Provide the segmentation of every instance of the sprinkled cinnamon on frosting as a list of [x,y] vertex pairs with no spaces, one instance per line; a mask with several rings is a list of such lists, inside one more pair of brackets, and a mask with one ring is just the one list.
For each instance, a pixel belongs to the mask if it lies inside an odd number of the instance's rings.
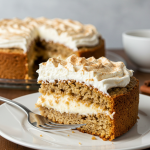
[[101,91],[107,94],[107,90],[114,87],[124,87],[130,82],[130,78],[133,74],[133,71],[127,69],[123,62],[115,62],[111,61],[104,57],[97,59],[93,58],[95,57],[91,57],[87,59],[83,57],[77,57],[76,55],[72,55],[66,59],[66,61],[58,59],[59,58],[51,58],[47,61],[45,65],[40,64],[40,68],[37,72],[39,73],[38,81],[41,81],[45,83],[48,81],[49,82],[53,82],[56,80],[75,80],[78,82],[83,82],[88,85],[91,85]]
[[22,49],[26,52],[27,51],[29,46],[32,41],[33,40],[38,37],[47,41],[54,41],[52,42],[63,44],[69,48],[75,51],[78,50],[78,47],[83,46],[94,46],[98,44],[99,42],[99,35],[95,27],[91,25],[84,25],[79,22],[67,19],[47,19],[42,17],[37,19],[29,18],[25,18],[24,20],[16,19],[18,18],[13,19],[9,19],[1,20],[0,23],[0,48],[13,48],[13,47]]
[[32,41],[33,40],[38,36],[37,30],[36,30],[35,26],[27,24],[27,23],[22,21],[22,20],[16,18],[14,19],[5,19],[0,21],[0,48],[20,48],[24,50],[26,52]]

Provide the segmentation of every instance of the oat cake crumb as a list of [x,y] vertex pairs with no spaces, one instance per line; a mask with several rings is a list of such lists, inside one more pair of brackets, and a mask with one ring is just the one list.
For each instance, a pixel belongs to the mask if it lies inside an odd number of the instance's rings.
[[69,133],[68,136],[70,136]]
[[73,130],[72,133],[75,133]]
[[79,141],[79,145],[83,145],[80,143]]
[[97,140],[95,136],[92,136],[91,140],[92,139],[93,140]]
[[43,137],[41,134],[40,137]]

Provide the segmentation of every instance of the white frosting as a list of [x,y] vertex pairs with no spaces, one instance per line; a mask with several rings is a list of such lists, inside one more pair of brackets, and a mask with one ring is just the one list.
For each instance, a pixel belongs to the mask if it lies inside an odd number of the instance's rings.
[[52,19],[52,20],[44,18],[39,18],[35,21],[38,25],[38,29],[40,38],[45,40],[48,41],[53,41],[53,42],[62,44],[75,51],[79,49],[77,48],[80,46],[94,46],[98,44],[99,42],[99,35],[95,27],[91,25],[84,25],[76,21],[74,21],[66,19],[65,20],[59,19]]
[[[66,95],[62,96],[54,95],[50,94],[52,95],[43,95],[40,97],[39,98],[37,102],[37,105],[39,105],[43,107],[47,107],[48,109],[53,108],[55,110],[60,112],[61,113],[65,113],[63,112],[70,113],[78,113],[80,115],[88,115],[97,114],[99,113],[104,114],[110,116],[111,119],[113,119],[113,115],[116,113],[114,111],[112,114],[108,111],[105,111],[103,110],[99,107],[97,107],[93,104],[92,104],[89,106],[88,107],[86,103],[77,102],[74,100],[70,100],[70,96]],[[45,100],[44,102],[42,99],[43,97]]]
[[76,55],[72,55],[66,59],[66,61],[58,59],[59,58],[51,58],[45,63],[41,63],[38,71],[37,71],[39,74],[38,81],[41,81],[42,83],[53,82],[56,80],[76,80],[76,82],[84,82],[87,86],[91,85],[104,93],[108,94],[107,90],[114,87],[124,87],[130,82],[130,78],[133,74],[133,71],[127,69],[123,62],[113,62],[104,57],[102,57],[98,59],[96,59],[93,57],[86,59],[83,57],[77,57]]
[[31,43],[38,35],[37,29],[32,25],[28,25],[27,27],[27,24],[21,20],[17,19],[12,19],[14,20],[4,20],[0,21],[0,48],[20,48],[24,50],[24,52],[26,52]]
[[45,40],[48,41],[53,41],[54,43],[58,43],[62,44],[71,49],[75,51],[77,51],[79,46],[94,46],[98,44],[99,42],[99,35],[95,27],[91,25],[84,25],[76,21],[74,21],[66,19],[65,20],[59,19],[53,19],[39,18],[37,19],[27,18],[23,20],[18,19],[6,20],[1,20],[0,23],[0,48],[12,48],[14,47],[23,49],[25,53],[27,51],[30,44],[33,40],[39,36],[40,38]]

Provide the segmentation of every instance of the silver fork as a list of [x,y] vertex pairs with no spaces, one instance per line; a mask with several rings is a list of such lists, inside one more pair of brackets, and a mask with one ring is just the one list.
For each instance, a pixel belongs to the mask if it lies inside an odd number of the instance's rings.
[[6,102],[6,103],[17,107],[24,111],[26,114],[27,115],[29,124],[33,125],[31,126],[39,130],[44,131],[50,132],[55,131],[60,131],[64,130],[75,129],[84,125],[87,125],[85,124],[71,124],[67,125],[65,124],[61,124],[55,123],[48,119],[40,115],[34,113],[26,107],[23,105],[17,102],[1,97],[0,96],[0,101]]

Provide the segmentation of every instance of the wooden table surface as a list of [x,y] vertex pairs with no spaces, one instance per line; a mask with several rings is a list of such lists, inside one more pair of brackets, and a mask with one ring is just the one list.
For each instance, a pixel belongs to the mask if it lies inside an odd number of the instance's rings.
[[[140,83],[140,87],[144,82],[144,80],[146,80],[150,79],[150,73],[145,73],[138,71],[136,67],[134,66],[128,58],[123,50],[111,50],[111,52],[113,52],[119,55],[125,59],[127,63],[127,68],[129,69],[133,69],[134,71],[134,75],[138,80],[139,78]],[[14,89],[10,89],[0,88],[0,96],[5,97],[11,99],[12,99],[25,95],[33,93],[38,92],[37,90],[28,90]],[[32,150],[32,149],[21,146],[17,144],[11,142],[7,140],[0,136],[0,150]],[[3,103],[1,102],[0,102],[1,105]]]

